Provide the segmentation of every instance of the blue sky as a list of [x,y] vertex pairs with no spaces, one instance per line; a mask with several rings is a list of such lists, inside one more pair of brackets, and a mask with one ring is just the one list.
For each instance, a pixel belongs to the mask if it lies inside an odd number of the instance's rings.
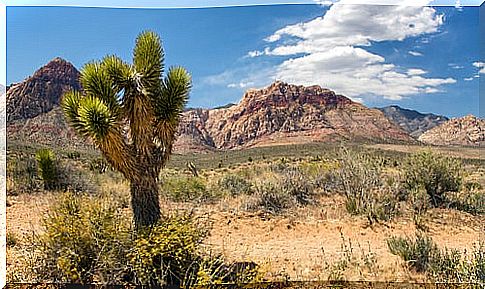
[[479,7],[407,7],[364,5],[318,5],[309,4],[187,9],[132,9],[53,7],[7,7],[7,83],[22,81],[38,68],[56,56],[64,57],[79,68],[89,60],[102,58],[105,54],[116,54],[129,62],[135,37],[140,31],[148,29],[158,32],[164,41],[167,65],[183,65],[192,73],[194,82],[189,104],[193,107],[212,107],[239,101],[245,90],[252,87],[263,87],[277,79],[299,84],[321,84],[372,107],[396,104],[426,112],[431,112],[454,116],[479,113],[479,77],[484,70],[479,45],[479,11]]

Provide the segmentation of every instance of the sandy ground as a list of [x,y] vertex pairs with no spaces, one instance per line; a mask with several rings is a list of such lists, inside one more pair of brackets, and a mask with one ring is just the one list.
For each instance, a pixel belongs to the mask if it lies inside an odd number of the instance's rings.
[[[400,258],[389,253],[385,239],[395,235],[413,235],[415,228],[409,216],[401,216],[388,223],[369,226],[365,218],[350,216],[343,207],[343,199],[334,196],[322,198],[320,205],[296,209],[283,216],[271,216],[259,213],[251,213],[238,209],[237,200],[226,200],[212,206],[206,205],[196,207],[198,213],[208,215],[212,223],[212,231],[206,242],[207,249],[214,252],[221,253],[230,260],[239,261],[253,261],[263,266],[268,272],[268,276],[286,278],[293,280],[326,280],[332,269],[332,265],[344,258],[346,252],[352,250],[354,259],[359,264],[345,271],[345,279],[350,280],[374,280],[391,281],[418,280],[422,277],[410,273],[403,267]],[[435,209],[428,215],[429,234],[439,246],[469,251],[479,239],[485,240],[485,218],[451,210]],[[51,194],[10,196],[7,211],[7,230],[19,236],[24,236],[40,229],[42,215],[47,212],[48,206],[56,196]],[[15,246],[7,250],[7,267],[9,271],[15,269],[21,246]],[[164,204],[164,208],[173,210],[187,209],[187,205],[173,204]],[[369,267],[365,265],[365,260],[374,255],[376,262]]]

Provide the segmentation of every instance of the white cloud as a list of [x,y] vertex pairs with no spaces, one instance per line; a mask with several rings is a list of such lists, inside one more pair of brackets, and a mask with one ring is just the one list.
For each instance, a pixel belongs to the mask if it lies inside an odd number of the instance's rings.
[[471,81],[475,78],[474,77],[470,77],[468,78],[464,78],[465,81]]
[[[383,56],[370,52],[365,48],[374,42],[391,41],[401,41],[410,37],[415,37],[438,32],[440,26],[443,22],[443,15],[439,15],[432,7],[401,6],[348,5],[352,0],[343,0],[330,7],[326,14],[310,21],[287,26],[277,31],[265,39],[269,45],[257,55],[279,55],[293,57],[278,65],[270,77],[293,83],[307,85],[318,84],[344,94],[355,99],[359,98],[363,99],[367,96],[381,96],[388,99],[400,100],[404,97],[422,93],[435,93],[440,91],[439,86],[457,82],[451,78],[429,78],[424,76],[427,72],[419,68],[403,69],[387,62]],[[423,56],[418,51],[408,51],[410,55]],[[412,1],[425,5],[428,1]],[[295,40],[288,44],[287,37]],[[407,1],[394,1],[400,4]]]
[[483,62],[476,61],[478,62],[474,62],[473,65],[474,66],[480,69],[479,72],[481,74],[485,74],[485,63]]
[[408,54],[415,56],[423,56],[423,54],[419,52],[415,51],[409,51]]
[[407,70],[407,74],[412,76],[426,74],[427,72],[421,69],[417,69],[413,68]]
[[253,86],[254,86],[255,83],[253,81],[249,81],[247,82],[231,83],[226,86],[229,88],[247,88]]

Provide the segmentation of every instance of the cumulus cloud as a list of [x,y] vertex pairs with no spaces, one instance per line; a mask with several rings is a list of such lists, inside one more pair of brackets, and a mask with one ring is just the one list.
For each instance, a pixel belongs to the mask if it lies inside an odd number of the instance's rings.
[[415,51],[410,51],[407,53],[413,56],[423,56],[423,54],[419,52]]
[[473,77],[467,77],[469,78],[464,78],[465,81],[471,81],[475,78]]
[[[437,14],[433,8],[419,5],[426,5],[429,1],[407,1],[414,6],[351,5],[354,0],[343,0],[332,5],[324,15],[309,21],[287,26],[266,37],[267,47],[261,51],[253,51],[250,56],[274,55],[290,57],[276,67],[271,77],[294,83],[308,85],[319,84],[356,99],[371,95],[397,100],[407,96],[423,93],[435,93],[440,91],[439,86],[457,82],[451,78],[430,78],[424,76],[427,72],[419,68],[404,69],[386,61],[384,57],[366,49],[375,42],[400,41],[410,37],[415,37],[438,32],[444,16]],[[388,4],[402,4],[406,5],[406,1],[384,1]],[[410,55],[421,56],[420,52],[408,51]]]
[[477,68],[479,68],[479,73],[481,74],[485,74],[485,64],[484,62],[476,61],[478,62],[474,62],[473,65],[474,66]]

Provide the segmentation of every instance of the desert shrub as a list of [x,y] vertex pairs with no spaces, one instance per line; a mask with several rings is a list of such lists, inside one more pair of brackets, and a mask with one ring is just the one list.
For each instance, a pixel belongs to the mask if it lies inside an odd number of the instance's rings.
[[392,237],[386,241],[389,249],[392,254],[400,256],[405,261],[408,266],[418,272],[426,272],[429,268],[431,261],[440,254],[439,249],[430,237],[418,232],[414,240],[408,237]]
[[176,285],[180,286],[183,282],[186,276],[198,268],[194,265],[199,263],[201,259],[199,250],[203,240],[207,234],[207,230],[195,223],[194,218],[190,215],[183,216],[171,216],[164,219],[157,225],[139,232],[133,243],[133,247],[127,255],[129,262],[134,274],[135,283],[142,284],[148,284],[153,286]]
[[176,201],[184,202],[189,201],[211,201],[219,197],[217,191],[208,189],[202,178],[198,177],[179,175],[166,176],[162,181],[161,192],[170,199]]
[[354,215],[366,215],[370,222],[382,220],[388,220],[397,214],[398,206],[398,201],[394,192],[383,180],[383,176],[382,160],[378,157],[362,153],[356,153],[343,148],[339,153],[340,165],[336,172],[336,178],[338,191],[342,192],[346,198],[345,205],[348,212]]
[[31,273],[34,280],[43,281],[77,283],[90,283],[96,280],[105,284],[120,282],[126,262],[125,253],[129,245],[129,224],[116,210],[110,203],[84,196],[78,196],[71,193],[66,193],[60,196],[59,201],[53,204],[48,214],[43,220],[44,233],[34,237],[31,241],[31,249],[35,253],[30,261]]
[[295,199],[297,203],[304,205],[310,204],[313,200],[314,193],[315,189],[314,185],[309,178],[298,169],[290,169],[292,170],[287,170],[283,173],[281,183],[281,189],[288,195]]
[[7,164],[7,195],[14,195],[22,193],[30,193],[36,191],[40,189],[41,185],[40,181],[37,176],[37,166],[36,161],[33,157],[25,156],[9,160]]
[[105,173],[110,167],[110,166],[107,161],[103,158],[97,158],[92,160],[91,160],[89,164],[89,167],[91,171],[101,174]]
[[58,175],[57,162],[56,157],[53,151],[49,149],[41,149],[36,152],[36,157],[39,175],[42,180],[44,185],[44,189],[48,190],[52,190],[58,188]]
[[234,174],[227,174],[229,175],[224,175],[219,181],[218,183],[220,187],[224,190],[228,192],[233,196],[235,196],[243,194],[251,194],[253,191],[253,187],[250,181],[238,175]]
[[66,153],[67,158],[74,160],[76,160],[80,159],[80,153],[77,151],[70,151]]
[[422,151],[411,155],[407,160],[404,166],[404,185],[409,190],[424,188],[430,197],[433,206],[437,207],[443,204],[445,200],[444,198],[446,192],[457,192],[460,188],[462,181],[462,164],[459,160],[433,153],[434,152],[429,151]]
[[268,213],[273,214],[279,214],[291,207],[294,206],[294,198],[288,194],[288,191],[281,189],[281,185],[276,182],[265,182],[255,186],[255,192],[251,201],[247,205],[247,209],[252,210],[262,210]]
[[6,236],[6,246],[9,247],[13,247],[17,245],[18,245],[19,241],[19,236],[15,233],[11,231],[7,231]]
[[219,256],[210,257],[210,256],[204,258],[196,265],[198,268],[196,275],[188,276],[183,285],[184,288],[209,288],[213,285],[229,284],[233,284],[241,287],[245,284],[251,284],[256,282],[260,282],[264,280],[264,271],[260,266],[253,262],[237,262],[229,263],[225,261],[223,257]]
[[400,256],[406,263],[406,265],[418,272],[424,273],[435,281],[440,282],[462,282],[482,284],[485,282],[485,247],[483,243],[479,242],[470,253],[466,252],[462,253],[455,249],[451,249],[446,248],[441,251],[431,238],[418,232],[415,239],[399,237],[393,237],[387,240],[388,247],[391,253]]
[[422,230],[428,230],[424,222],[425,215],[429,207],[430,202],[429,200],[429,196],[426,192],[424,188],[414,188],[410,193],[409,200],[412,210],[413,217],[413,221],[417,229]]
[[446,194],[446,198],[448,207],[473,214],[474,215],[481,215],[485,214],[485,192],[480,190],[476,190],[472,189],[473,190],[464,190],[463,192],[451,193]]

